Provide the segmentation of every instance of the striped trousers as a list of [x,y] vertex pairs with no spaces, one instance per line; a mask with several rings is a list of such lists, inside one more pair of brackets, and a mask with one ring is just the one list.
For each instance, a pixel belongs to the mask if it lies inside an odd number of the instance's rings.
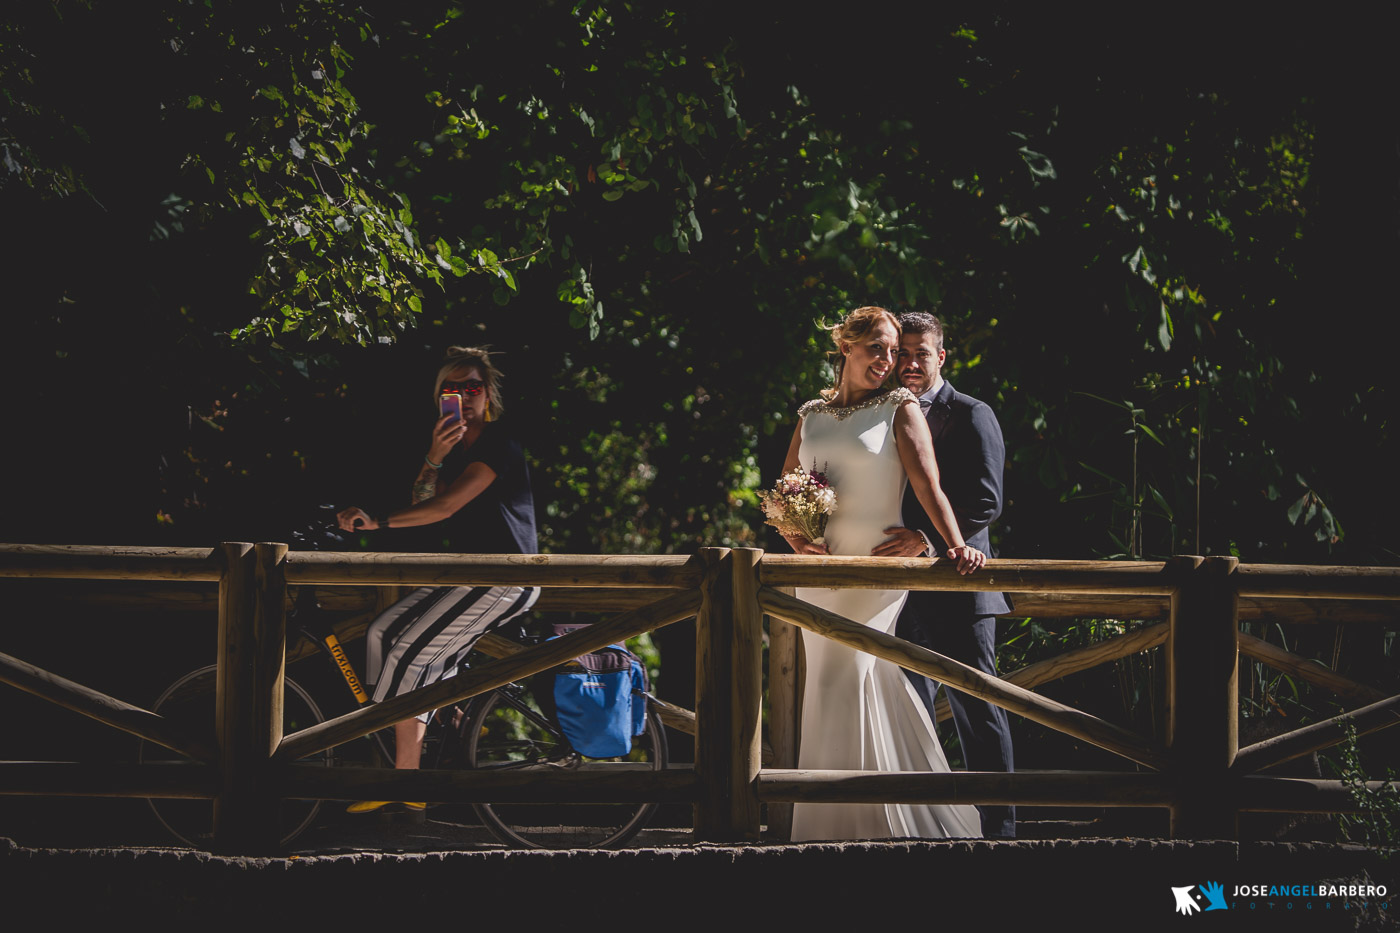
[[[376,703],[452,676],[480,636],[528,610],[537,599],[540,589],[509,586],[485,587],[429,587],[416,589],[373,620],[367,633],[367,680],[375,684],[372,697]],[[426,722],[430,713],[417,718]]]

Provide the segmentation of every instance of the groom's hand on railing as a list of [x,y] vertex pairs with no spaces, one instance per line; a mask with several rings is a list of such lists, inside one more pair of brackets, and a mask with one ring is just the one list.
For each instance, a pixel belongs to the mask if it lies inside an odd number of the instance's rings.
[[976,548],[965,545],[963,546],[949,549],[946,556],[952,560],[956,560],[958,572],[964,575],[972,573],[985,565],[986,555]]

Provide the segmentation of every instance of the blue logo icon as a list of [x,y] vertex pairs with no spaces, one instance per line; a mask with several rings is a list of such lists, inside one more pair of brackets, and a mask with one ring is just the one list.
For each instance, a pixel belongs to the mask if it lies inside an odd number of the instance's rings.
[[1206,882],[1198,886],[1209,902],[1206,911],[1229,909],[1224,897],[1222,884],[1218,882]]
[[[1206,903],[1205,912],[1229,909],[1225,900],[1222,883],[1216,882],[1206,882],[1199,885],[1189,885],[1181,887],[1171,887],[1175,898],[1175,911],[1188,916],[1202,910],[1202,903]],[[1200,893],[1192,894],[1193,887]]]

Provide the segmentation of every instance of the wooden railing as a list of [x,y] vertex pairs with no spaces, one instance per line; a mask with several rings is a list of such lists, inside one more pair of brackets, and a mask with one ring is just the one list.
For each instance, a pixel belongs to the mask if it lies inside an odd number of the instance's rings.
[[[107,766],[66,762],[0,762],[0,793],[213,798],[217,847],[225,851],[264,852],[276,850],[275,801],[283,797],[452,801],[675,801],[693,804],[697,839],[738,842],[759,839],[761,804],[768,803],[770,834],[783,835],[784,805],[798,801],[1015,804],[1158,807],[1170,808],[1173,837],[1233,838],[1240,810],[1340,812],[1356,806],[1342,782],[1260,776],[1256,771],[1341,741],[1348,726],[1363,734],[1400,723],[1400,696],[1388,696],[1239,632],[1240,606],[1257,613],[1300,600],[1354,601],[1374,616],[1400,597],[1400,569],[1240,565],[1232,558],[1181,557],[1168,562],[990,561],[984,572],[963,578],[944,562],[910,559],[776,556],[751,549],[703,548],[696,556],[466,556],[289,552],[285,545],[231,543],[216,549],[116,548],[0,545],[0,577],[218,582],[219,640],[216,715],[209,732],[188,734],[155,714],[49,673],[8,655],[0,655],[0,680],[188,756],[196,763]],[[659,772],[510,773],[299,768],[295,760],[557,665],[565,659],[694,616],[697,620],[695,712],[671,709],[670,723],[696,734],[696,765]],[[507,584],[546,587],[560,606],[626,609],[608,620],[534,648],[514,652],[453,678],[284,736],[281,707],[287,650],[287,584],[366,586]],[[883,658],[1152,769],[1138,772],[894,773],[796,771],[796,626]],[[799,586],[1011,591],[1018,595],[1018,613],[1036,615],[1033,606],[1122,604],[1165,608],[1167,621],[997,678],[793,598],[784,590]],[[1162,743],[1029,691],[1047,680],[1157,646],[1165,647],[1169,722]],[[1238,656],[1242,652],[1364,703],[1359,709],[1243,749],[1238,748]],[[764,615],[769,616],[769,739],[773,768],[760,760]]]

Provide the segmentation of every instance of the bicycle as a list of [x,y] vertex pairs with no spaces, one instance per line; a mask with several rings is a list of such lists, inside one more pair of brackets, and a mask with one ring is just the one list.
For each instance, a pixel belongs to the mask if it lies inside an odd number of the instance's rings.
[[[644,727],[625,759],[588,759],[573,748],[554,714],[547,693],[553,673],[547,671],[523,683],[513,683],[432,715],[424,745],[424,767],[436,768],[588,770],[598,768],[638,767],[647,770],[664,770],[668,763],[667,745],[659,714],[648,696]],[[480,804],[472,805],[483,825],[504,844],[532,848],[595,848],[620,846],[640,832],[656,808],[656,804]],[[299,636],[310,641],[329,661],[359,706],[370,702],[355,671],[324,615],[312,587],[302,586],[296,595],[291,620]],[[181,676],[161,693],[152,711],[192,728],[207,725],[213,718],[215,667],[210,665]],[[149,806],[165,829],[188,845],[205,849],[212,840],[212,801],[199,799],[148,798]],[[284,735],[311,726],[326,719],[315,696],[289,676],[285,679]],[[282,845],[286,846],[314,822],[323,801],[285,799],[281,805]],[[339,537],[320,527],[291,536],[298,546],[316,550]],[[183,760],[178,754],[142,739],[137,756],[140,762]],[[325,766],[354,766],[330,749],[302,761]],[[393,761],[393,752],[380,732],[371,737],[381,765]],[[509,624],[521,649],[544,639]],[[503,637],[502,628],[486,634]]]

